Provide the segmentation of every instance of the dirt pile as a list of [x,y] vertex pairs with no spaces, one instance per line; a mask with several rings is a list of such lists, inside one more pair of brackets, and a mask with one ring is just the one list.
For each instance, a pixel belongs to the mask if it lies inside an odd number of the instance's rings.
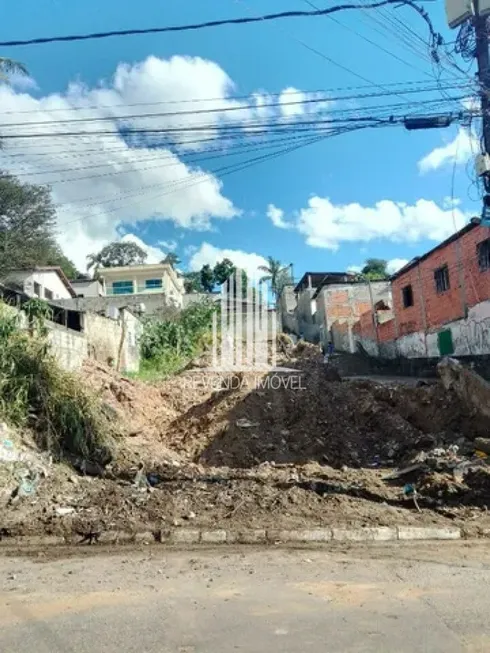
[[471,523],[478,533],[488,526],[485,507],[490,501],[490,473],[484,457],[475,457],[475,438],[490,434],[490,419],[476,415],[450,390],[437,383],[415,387],[362,380],[334,382],[328,379],[318,348],[302,344],[284,364],[294,371],[272,373],[259,377],[255,374],[212,375],[197,366],[170,380],[152,385],[121,377],[110,368],[90,361],[83,370],[83,380],[104,402],[106,411],[112,414],[119,431],[116,457],[100,479],[76,473],[67,465],[53,465],[31,495],[13,505],[0,505],[0,527],[15,533],[85,533],[110,529],[129,530],[198,526],[294,528],[318,525],[369,525]]
[[262,378],[257,389],[254,375],[242,375],[235,378],[231,388],[212,393],[202,403],[191,406],[168,425],[163,437],[168,446],[187,458],[206,465],[237,467],[252,467],[266,461],[272,461],[278,464],[303,464],[314,460],[335,467],[368,467],[391,466],[410,461],[418,452],[433,448],[442,448],[458,443],[460,447],[470,449],[473,438],[490,432],[490,420],[472,415],[452,392],[444,390],[441,384],[416,387],[377,384],[369,381],[331,382],[327,380],[324,365],[309,357],[305,369],[296,379],[289,374],[271,374]]

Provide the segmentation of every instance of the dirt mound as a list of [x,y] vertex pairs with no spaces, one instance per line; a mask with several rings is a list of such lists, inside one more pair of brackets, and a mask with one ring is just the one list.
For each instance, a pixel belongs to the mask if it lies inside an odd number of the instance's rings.
[[438,384],[418,388],[379,385],[368,381],[330,382],[325,373],[325,367],[309,349],[306,370],[296,379],[290,374],[270,374],[261,378],[257,387],[257,378],[252,375],[242,375],[234,388],[214,392],[200,404],[195,404],[169,424],[163,437],[168,446],[183,456],[204,464],[235,467],[251,467],[266,461],[300,464],[315,460],[336,467],[346,466],[357,467],[392,466],[411,459],[417,452],[428,448],[442,447],[487,433],[490,426],[490,420],[477,418],[462,406],[457,397]]
[[108,530],[155,530],[181,526],[288,528],[322,525],[374,525],[451,523],[477,525],[483,529],[489,520],[484,509],[490,501],[490,473],[485,461],[474,454],[474,438],[490,433],[490,419],[476,417],[455,395],[438,383],[420,387],[364,381],[331,381],[318,348],[304,343],[285,364],[294,371],[271,373],[210,374],[198,366],[162,383],[148,384],[119,376],[112,368],[89,361],[82,372],[83,381],[103,400],[105,409],[118,425],[117,453],[101,479],[75,473],[68,465],[53,464],[28,495],[13,505],[0,506],[0,527],[16,533],[86,533]]

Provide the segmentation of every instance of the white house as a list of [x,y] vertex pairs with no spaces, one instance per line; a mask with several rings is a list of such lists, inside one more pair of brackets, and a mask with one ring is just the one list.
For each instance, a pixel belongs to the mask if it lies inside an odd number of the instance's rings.
[[16,270],[9,271],[2,279],[4,285],[21,291],[28,296],[33,298],[37,297],[47,301],[51,301],[63,299],[70,299],[76,297],[76,293],[67,277],[59,267],[47,266],[37,266],[30,269]]
[[176,306],[181,307],[183,302],[184,288],[183,279],[170,264],[162,263],[158,264],[137,265],[120,267],[100,268],[99,273],[104,289],[104,294],[108,296],[133,295],[160,295]]

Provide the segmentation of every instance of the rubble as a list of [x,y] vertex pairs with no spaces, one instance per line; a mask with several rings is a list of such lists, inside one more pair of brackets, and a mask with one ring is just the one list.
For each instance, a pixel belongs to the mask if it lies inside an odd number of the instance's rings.
[[[47,466],[48,474],[40,475],[34,491],[12,505],[0,501],[0,533],[74,533],[88,543],[95,543],[105,530],[137,531],[144,528],[162,532],[172,525],[185,527],[190,521],[199,528],[301,528],[332,525],[346,527],[407,525],[464,524],[467,518],[484,530],[485,521],[490,522],[484,507],[490,503],[490,469],[485,451],[490,433],[490,416],[478,410],[454,382],[434,383],[417,387],[364,380],[328,380],[319,349],[302,342],[289,352],[288,367],[302,372],[302,389],[256,382],[255,374],[242,373],[238,384],[230,383],[224,374],[216,384],[196,383],[195,369],[155,385],[123,378],[110,368],[89,361],[82,378],[103,400],[120,428],[114,458],[101,470],[92,470],[90,460]],[[33,448],[22,448],[0,427],[0,475],[20,461],[27,470],[41,470],[47,459]],[[19,477],[9,491],[21,486]],[[458,369],[458,380],[466,376]]]

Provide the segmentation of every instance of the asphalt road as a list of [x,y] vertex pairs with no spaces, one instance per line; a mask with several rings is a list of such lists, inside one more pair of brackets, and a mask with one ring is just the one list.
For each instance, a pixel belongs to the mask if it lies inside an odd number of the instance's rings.
[[162,548],[149,548],[119,553],[75,556],[62,559],[0,557],[0,650],[4,653],[232,653],[280,652],[285,653],[372,653],[488,653],[490,649],[490,548],[484,544],[433,543],[411,547],[398,545],[372,549],[283,550],[220,549],[212,551],[169,552]]

